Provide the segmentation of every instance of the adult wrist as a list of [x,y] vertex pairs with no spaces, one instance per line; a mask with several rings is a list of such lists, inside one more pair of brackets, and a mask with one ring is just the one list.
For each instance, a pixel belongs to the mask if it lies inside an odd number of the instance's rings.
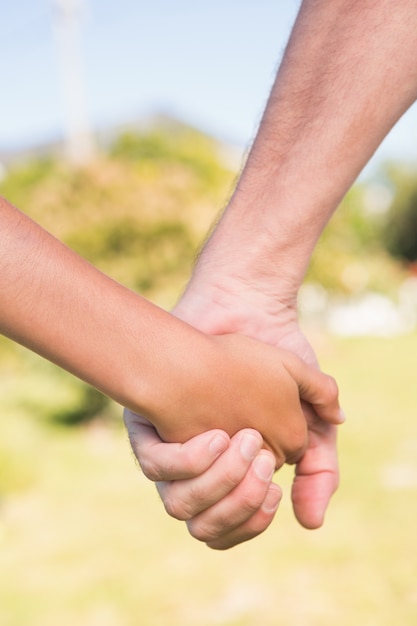
[[221,288],[226,289],[238,285],[256,289],[272,297],[279,297],[288,300],[294,299],[303,280],[315,245],[322,229],[307,222],[301,214],[301,208],[297,211],[278,195],[258,199],[256,205],[249,199],[236,194],[225,211],[215,230],[201,252],[193,274],[192,282],[215,284]]

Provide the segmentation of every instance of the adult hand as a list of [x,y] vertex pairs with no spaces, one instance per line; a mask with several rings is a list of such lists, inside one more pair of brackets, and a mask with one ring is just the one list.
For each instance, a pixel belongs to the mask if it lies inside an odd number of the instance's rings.
[[[134,451],[146,475],[157,483],[159,492],[169,515],[186,520],[190,533],[214,548],[228,548],[259,534],[269,526],[278,507],[281,496],[280,488],[272,483],[271,458],[267,451],[261,450],[262,438],[254,431],[249,431],[254,447],[250,455],[242,453],[242,438],[248,431],[243,431],[232,438],[229,447],[213,456],[210,446],[212,439],[218,432],[205,433],[182,445],[163,443],[151,425],[141,418],[126,411],[125,418]],[[186,293],[174,311],[176,315],[207,333],[221,334],[231,332],[239,332],[273,345],[283,347],[297,354],[309,364],[317,363],[312,349],[299,329],[294,306],[284,305],[259,293],[254,289],[228,285],[227,289],[206,285],[204,289],[201,281],[191,281]],[[297,465],[292,494],[295,515],[301,524],[308,528],[315,528],[321,525],[328,502],[338,483],[338,471],[336,449],[336,428],[322,421],[305,405],[309,431],[309,439],[307,451]]]
[[263,441],[259,433],[250,429],[244,429],[230,439],[223,431],[215,430],[204,433],[183,444],[169,444],[162,442],[152,425],[132,412],[125,410],[125,420],[132,448],[145,475],[155,482],[167,512],[175,518],[185,521],[191,535],[214,549],[226,549],[257,535],[267,528],[272,521],[281,499],[281,489],[271,481],[276,461],[271,452],[261,449]]

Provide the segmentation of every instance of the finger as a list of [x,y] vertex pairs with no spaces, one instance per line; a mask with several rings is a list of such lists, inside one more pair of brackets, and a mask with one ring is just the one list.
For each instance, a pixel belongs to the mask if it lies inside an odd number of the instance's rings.
[[197,436],[183,444],[166,443],[161,440],[153,426],[143,418],[128,410],[124,410],[124,418],[132,449],[145,476],[153,481],[170,481],[187,479],[195,477],[205,472],[228,447],[231,439],[223,430],[211,430]]
[[270,525],[274,518],[282,497],[282,491],[278,485],[271,483],[264,501],[261,507],[245,522],[231,531],[214,540],[208,541],[207,544],[211,549],[223,550],[227,549],[254,538],[266,530]]
[[261,449],[263,442],[261,435],[252,429],[244,429],[235,435],[231,440],[229,448],[213,463],[205,473],[191,479],[171,482],[161,482],[156,485],[167,512],[172,516],[178,519],[185,520],[192,518],[221,500],[237,487],[247,473],[254,459]]
[[[263,527],[263,521],[266,516],[270,522],[270,512],[265,511],[256,518],[253,528],[249,522],[261,508],[270,486],[275,464],[274,456],[268,451],[262,450],[254,460],[246,475],[235,489],[213,506],[188,520],[187,525],[189,531],[192,536],[213,546],[228,545],[233,541],[234,535],[238,541],[242,541],[244,536],[248,537],[259,533]],[[246,524],[242,532],[237,529]]]
[[339,425],[345,421],[345,416],[339,404],[339,392],[337,384],[334,378],[307,364],[293,355],[286,361],[286,367],[298,384],[299,390],[300,398],[312,405],[317,415],[323,420],[331,424]]
[[325,512],[332,496],[339,484],[339,476],[336,443],[337,431],[336,427],[317,420],[315,424],[310,430],[309,444],[308,449],[296,468],[296,474],[292,489],[292,499],[295,516],[301,525],[310,529],[318,528],[323,524]]

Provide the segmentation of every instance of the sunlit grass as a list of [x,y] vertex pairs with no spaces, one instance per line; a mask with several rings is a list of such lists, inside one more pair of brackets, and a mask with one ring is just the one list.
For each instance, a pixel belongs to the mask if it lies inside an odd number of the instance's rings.
[[299,527],[293,518],[289,500],[290,467],[275,478],[284,485],[285,497],[274,524],[260,538],[225,553],[215,553],[191,538],[183,525],[166,516],[154,489],[137,471],[122,429],[96,426],[79,429],[53,429],[45,423],[30,421],[28,414],[6,412],[7,399],[2,403],[1,450],[8,448],[8,453],[27,481],[3,495],[0,511],[0,624],[7,626],[323,626],[391,626],[397,624],[414,626],[417,619],[417,440],[416,395],[417,335],[388,340],[373,339],[347,340],[320,338],[315,342],[323,368],[337,377],[348,422],[341,428],[339,440],[342,481],[321,530],[310,532]]

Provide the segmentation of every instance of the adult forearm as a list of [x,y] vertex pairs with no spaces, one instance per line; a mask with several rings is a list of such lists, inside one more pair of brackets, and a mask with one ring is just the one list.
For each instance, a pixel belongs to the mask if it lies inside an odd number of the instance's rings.
[[250,266],[260,268],[262,273],[283,274],[286,280],[298,286],[304,275],[313,248],[325,225],[342,198],[389,130],[417,97],[417,4],[412,0],[400,0],[394,3],[389,0],[304,0],[274,85],[256,138],[234,194],[228,207],[201,256],[200,265],[207,261],[210,267],[233,267],[235,272],[244,274]]

